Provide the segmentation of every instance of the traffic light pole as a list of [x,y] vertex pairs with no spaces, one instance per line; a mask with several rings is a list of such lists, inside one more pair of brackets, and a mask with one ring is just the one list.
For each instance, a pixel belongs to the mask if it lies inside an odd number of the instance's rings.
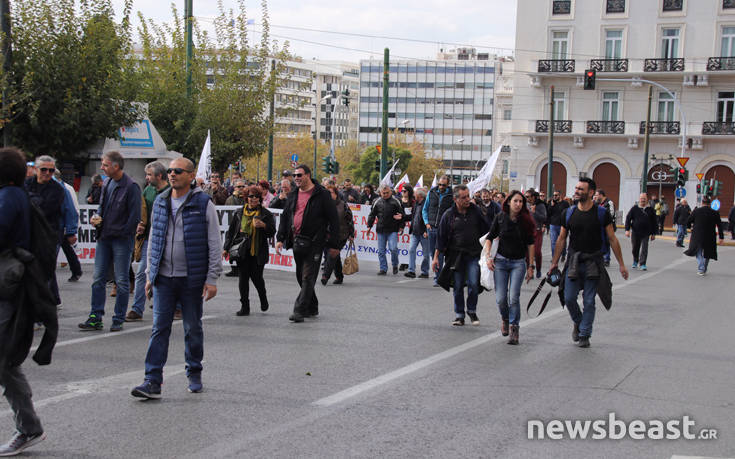
[[388,139],[388,112],[389,90],[389,49],[385,47],[384,54],[383,85],[383,97],[381,138],[380,179],[382,180],[386,173],[387,165]]
[[[553,84],[550,88],[551,92],[549,134],[548,166],[547,167],[547,187],[546,196],[553,196],[552,175],[553,160],[554,136],[554,88]],[[501,177],[501,184],[502,182],[502,175]]]
[[185,0],[185,23],[186,45],[186,60],[185,67],[186,75],[187,95],[188,99],[192,94],[192,67],[191,62],[193,58],[193,38],[192,34],[193,20],[193,0]]
[[649,86],[647,113],[645,128],[644,149],[644,161],[641,180],[641,193],[646,193],[647,189],[648,161],[649,159],[650,126],[650,122],[652,99],[652,92],[653,86]]

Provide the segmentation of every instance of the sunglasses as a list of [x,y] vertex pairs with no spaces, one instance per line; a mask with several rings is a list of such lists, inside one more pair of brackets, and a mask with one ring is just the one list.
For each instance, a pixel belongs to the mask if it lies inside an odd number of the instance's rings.
[[41,168],[37,169],[39,170],[43,173],[53,173],[55,170],[55,168]]
[[299,173],[294,173],[293,176],[298,178],[303,176],[305,174]]
[[246,187],[241,185],[240,186],[236,186],[233,188],[244,188]]
[[439,187],[445,187],[448,185],[444,184],[438,184]]
[[167,174],[169,175],[173,173],[177,175],[179,175],[185,172],[190,173],[194,171],[187,170],[182,168],[168,168],[167,170]]
[[261,197],[262,196],[256,195],[248,195],[248,198],[260,199]]

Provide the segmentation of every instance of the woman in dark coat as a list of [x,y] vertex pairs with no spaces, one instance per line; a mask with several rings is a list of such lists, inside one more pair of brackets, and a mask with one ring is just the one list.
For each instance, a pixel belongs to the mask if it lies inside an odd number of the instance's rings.
[[276,232],[275,220],[272,213],[262,205],[263,191],[258,185],[253,185],[246,188],[247,203],[235,213],[227,231],[223,248],[226,255],[239,243],[237,263],[239,270],[239,285],[241,308],[236,314],[240,316],[246,316],[250,314],[249,296],[249,281],[251,280],[259,295],[261,310],[266,312],[269,307],[263,275],[264,267],[269,258],[269,252],[268,239],[273,237]]
[[717,249],[716,232],[719,236],[720,244],[724,238],[724,234],[719,213],[710,208],[711,198],[705,196],[702,200],[702,206],[695,209],[688,218],[688,225],[692,225],[692,231],[689,248],[684,254],[690,256],[696,256],[698,263],[698,275],[705,275],[708,265],[710,259],[717,260]]
[[[354,241],[354,234],[355,230],[354,226],[353,215],[347,203],[343,201],[338,192],[337,187],[333,184],[326,185],[326,187],[335,203],[337,210],[340,226],[339,249],[342,250],[348,241]],[[326,246],[324,256],[325,260],[321,280],[322,285],[326,285],[333,272],[335,276],[334,284],[338,285],[343,283],[344,279],[342,268],[341,253],[334,257],[330,257]]]

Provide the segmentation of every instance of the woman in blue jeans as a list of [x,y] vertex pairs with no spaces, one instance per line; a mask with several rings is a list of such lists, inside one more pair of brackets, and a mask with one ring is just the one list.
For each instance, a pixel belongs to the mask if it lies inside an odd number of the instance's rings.
[[[496,294],[496,300],[502,319],[501,331],[503,336],[509,336],[508,344],[517,345],[519,339],[520,305],[520,291],[524,276],[527,282],[533,278],[535,268],[533,264],[535,224],[527,208],[525,196],[519,190],[512,190],[502,205],[502,212],[497,215],[491,226],[485,242],[485,252],[490,253],[487,264],[490,270],[494,272],[494,283]],[[498,238],[497,253],[493,256],[491,252],[492,242]]]

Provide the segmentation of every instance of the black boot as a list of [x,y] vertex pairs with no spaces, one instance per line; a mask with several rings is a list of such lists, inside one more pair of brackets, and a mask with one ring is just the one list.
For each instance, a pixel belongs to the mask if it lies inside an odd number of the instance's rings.
[[267,299],[264,295],[264,297],[262,297],[260,301],[260,305],[261,311],[265,312],[266,311],[269,309],[269,304]]
[[241,301],[241,309],[237,312],[236,313],[237,316],[248,316],[250,313],[250,309],[249,300],[244,300],[246,301]]

